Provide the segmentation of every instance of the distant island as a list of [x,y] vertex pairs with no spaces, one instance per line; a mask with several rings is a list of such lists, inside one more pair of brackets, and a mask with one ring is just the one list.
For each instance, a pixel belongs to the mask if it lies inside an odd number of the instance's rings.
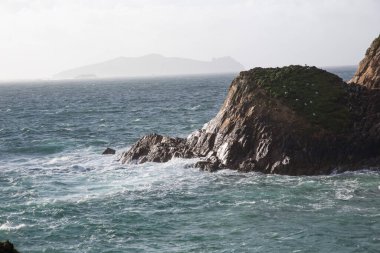
[[150,54],[140,57],[121,57],[99,63],[84,66],[63,71],[54,75],[54,78],[59,79],[85,78],[89,77],[94,78],[130,77],[151,76],[189,75],[196,74],[236,73],[244,70],[244,66],[232,58],[230,57],[215,58],[210,61],[202,61],[190,59],[173,57],[167,57],[157,54]]

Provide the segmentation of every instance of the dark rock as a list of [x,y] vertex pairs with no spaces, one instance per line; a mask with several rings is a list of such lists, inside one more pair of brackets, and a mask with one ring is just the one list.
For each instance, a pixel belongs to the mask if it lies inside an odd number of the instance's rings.
[[7,240],[8,241],[0,242],[0,253],[19,253],[14,247],[14,246],[11,242]]
[[102,154],[103,155],[115,154],[116,152],[117,151],[111,148],[106,148]]
[[130,150],[122,154],[120,161],[123,163],[130,162],[134,162],[139,164],[146,162],[166,162],[175,157],[182,158],[190,158],[195,156],[189,149],[186,143],[186,139],[176,138],[172,138],[156,134],[150,134],[142,138],[132,146]]
[[165,137],[155,134],[143,137],[128,151],[122,155],[121,162],[165,162],[174,157],[191,158],[202,158],[195,165],[203,170],[212,171],[227,168],[238,170],[243,172],[254,171],[273,174],[300,175],[316,175],[360,169],[377,169],[380,165],[380,89],[370,89],[364,85],[346,84],[337,76],[315,67],[301,66],[289,66],[281,68],[257,68],[242,72],[231,84],[226,100],[217,115],[201,129],[194,132],[186,139]]
[[212,156],[204,160],[198,161],[195,165],[195,167],[200,168],[200,169],[205,171],[214,172],[221,169],[225,168],[220,162],[218,158],[216,156]]

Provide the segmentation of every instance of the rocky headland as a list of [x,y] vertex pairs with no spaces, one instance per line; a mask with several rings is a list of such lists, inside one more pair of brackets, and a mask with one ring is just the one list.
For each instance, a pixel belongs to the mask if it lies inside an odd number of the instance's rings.
[[[291,66],[280,68],[257,68],[242,72],[233,81],[229,89],[227,97],[217,115],[201,129],[194,132],[185,139],[150,134],[137,141],[120,159],[122,163],[165,162],[175,157],[186,158],[201,158],[194,166],[210,171],[228,168],[244,172],[255,171],[273,174],[296,175],[316,175],[360,169],[377,169],[380,165],[380,98],[379,81],[380,73],[379,60],[370,60],[379,56],[379,38],[377,38],[368,50],[354,78],[347,84],[341,78],[324,70],[307,66]],[[361,68],[369,71],[360,71]],[[371,66],[366,68],[362,65]]]

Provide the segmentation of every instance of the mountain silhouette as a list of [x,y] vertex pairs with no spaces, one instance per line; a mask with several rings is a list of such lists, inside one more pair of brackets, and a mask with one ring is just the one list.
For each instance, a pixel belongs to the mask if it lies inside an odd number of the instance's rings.
[[122,77],[145,76],[157,76],[180,75],[224,73],[231,73],[243,71],[245,67],[231,57],[214,58],[210,61],[202,61],[190,59],[173,57],[167,57],[157,54],[150,54],[140,57],[119,57],[108,61],[84,66],[67,70],[54,75],[54,78],[61,79],[98,77],[102,78],[107,77]]

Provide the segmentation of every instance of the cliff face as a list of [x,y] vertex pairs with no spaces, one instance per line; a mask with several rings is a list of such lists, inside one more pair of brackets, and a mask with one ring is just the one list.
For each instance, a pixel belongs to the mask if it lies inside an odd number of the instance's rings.
[[[221,110],[216,117],[207,124],[203,129],[192,134],[188,139],[189,144],[201,156],[216,157],[222,166],[233,168],[244,171],[259,171],[267,173],[294,174],[315,174],[314,169],[322,170],[319,157],[323,143],[333,131],[340,129],[346,129],[350,122],[348,108],[332,102],[345,99],[341,80],[337,77],[319,69],[299,66],[292,66],[279,69],[263,69],[259,68],[244,72],[233,81],[226,100]],[[321,100],[326,103],[331,103],[332,108],[321,107]],[[335,114],[343,115],[338,119]]]
[[359,67],[356,72],[354,76],[350,81],[350,83],[354,83],[362,85],[372,89],[380,89],[380,34],[372,43],[370,47],[367,50],[364,59],[360,62]]
[[254,171],[273,174],[300,175],[313,175],[328,174],[334,171],[340,172],[348,170],[369,169],[380,169],[380,89],[376,89],[378,83],[380,66],[373,60],[379,56],[379,40],[375,40],[365,58],[371,58],[365,68],[371,76],[359,78],[363,83],[346,84],[338,76],[314,67],[292,66],[280,68],[257,68],[242,72],[232,82],[226,99],[219,113],[201,129],[189,135],[187,139],[165,137],[157,134],[152,134],[144,137],[134,144],[131,149],[121,156],[121,162],[165,162],[175,157],[188,158],[201,158],[194,166],[210,171],[227,168],[245,172]]

